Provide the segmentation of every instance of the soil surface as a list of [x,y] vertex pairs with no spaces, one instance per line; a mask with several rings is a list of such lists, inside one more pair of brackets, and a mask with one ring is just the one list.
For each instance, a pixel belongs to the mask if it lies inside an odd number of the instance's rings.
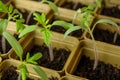
[[108,8],[103,8],[102,12],[100,13],[103,15],[109,16],[117,18],[120,18],[120,8],[119,10],[118,6],[114,7]]
[[[11,48],[11,47],[9,43],[8,44],[7,40],[5,40],[6,42],[6,54]],[[2,43],[3,45],[2,40],[2,36],[0,36],[0,43],[1,43],[0,47],[0,51],[3,55],[4,54],[2,48]],[[14,36],[18,41],[18,35],[14,34]]]
[[[18,77],[19,75],[16,71],[17,68],[13,66],[10,66],[10,67],[2,72],[2,76],[1,80],[18,80]],[[28,78],[25,80],[34,80],[32,79]]]
[[104,42],[116,45],[119,45],[120,47],[120,35],[117,35],[117,38],[116,43],[113,43],[114,34],[116,33],[112,33],[107,30],[103,30],[96,28],[95,28],[93,33],[95,40],[101,41]]
[[41,57],[43,58],[41,58],[37,61],[39,65],[52,69],[57,70],[62,70],[63,67],[70,53],[70,52],[71,51],[60,48],[60,49],[53,48],[54,60],[52,61],[50,61],[49,56],[49,52],[48,47],[44,46],[46,45],[39,46],[35,45],[31,50],[30,53],[33,53],[30,55],[32,55],[37,52],[41,52],[43,56]]
[[86,78],[90,80],[120,80],[120,69],[118,69],[114,67],[110,64],[106,64],[103,62],[99,61],[98,64],[97,68],[94,70],[93,69],[94,60],[90,60],[90,58],[85,56],[83,56],[80,61],[79,65],[78,65],[76,70],[74,74],[78,76],[80,76]]
[[67,0],[61,7],[69,9],[76,10],[83,7],[86,7],[88,5],[83,5],[82,3],[78,2],[75,3],[71,1],[67,2]]
[[[51,27],[51,30],[56,32],[64,34],[66,31],[66,29],[61,26],[55,25]],[[74,31],[68,35],[76,37],[81,37],[83,32],[81,31],[83,30],[77,30],[75,31]]]

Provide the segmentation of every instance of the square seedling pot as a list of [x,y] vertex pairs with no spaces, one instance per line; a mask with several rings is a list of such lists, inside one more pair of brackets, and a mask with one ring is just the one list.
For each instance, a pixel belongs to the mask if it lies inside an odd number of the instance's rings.
[[[15,23],[10,21],[8,24],[7,31],[12,34],[15,34],[16,32],[16,26],[15,28],[16,24]],[[30,34],[32,36],[29,38],[33,38],[32,35],[32,33],[30,33],[28,34],[22,38],[18,40],[20,41],[18,41],[21,45],[22,47],[24,43],[24,42],[28,40],[27,38],[28,38]],[[8,58],[9,54],[13,54],[14,50],[11,48],[7,53],[1,54],[1,57],[4,59],[9,58],[9,56]]]
[[[77,40],[77,39],[72,37],[68,37],[64,39],[63,40],[63,35],[59,35],[55,34],[57,35],[53,34],[53,36],[51,40],[53,48],[59,49],[62,48],[68,50],[70,50],[71,51],[62,69],[57,71],[58,72],[61,74],[64,74],[64,71],[66,67],[67,67],[69,62],[73,56],[74,56],[76,51],[77,51],[77,48],[79,44],[79,40]],[[30,40],[26,42],[23,47],[24,49],[25,54],[26,52],[30,51],[31,48],[35,45],[43,45],[44,42],[43,41],[40,33],[37,32],[39,31],[36,31],[34,37],[34,39],[28,39]],[[17,56],[15,55],[10,55],[11,58],[17,59]],[[55,37],[57,38],[54,38]]]
[[[11,66],[17,67],[22,63],[20,61],[12,59],[6,59],[8,60],[4,60],[0,65],[0,77],[2,72],[3,71],[10,67]],[[35,80],[42,80],[33,69],[32,66],[34,65],[30,64],[27,64],[27,68],[29,73],[30,73],[28,77],[29,77]],[[56,78],[60,79],[60,75],[55,71],[41,67],[40,67],[47,75],[48,78],[52,77],[56,77]],[[17,72],[20,72],[18,69]]]
[[27,12],[28,14],[25,16],[31,16],[29,15],[33,16],[32,13],[36,12],[41,13],[45,13],[47,17],[47,18],[51,19],[51,18],[53,15],[52,16],[53,12],[52,14],[51,9],[49,5],[47,4],[43,4],[43,3],[30,0],[25,0],[23,1],[19,0],[15,0],[13,3],[16,9],[18,9],[23,13]]
[[87,80],[89,79],[82,78],[72,75],[68,74],[70,75],[61,76],[63,77],[59,80]]
[[[89,1],[88,0],[60,0],[61,2],[59,2],[59,5],[61,8],[64,8],[67,9],[68,8],[69,10],[76,11],[78,9],[78,6],[79,8],[86,5],[86,6],[90,4],[93,4],[96,0],[89,0]],[[95,8],[94,11],[96,13],[98,9],[98,7]],[[71,8],[71,9],[70,9]]]
[[[75,74],[76,69],[80,67],[82,65],[80,64],[79,63],[80,62],[83,55],[88,56],[86,57],[90,57],[90,59],[94,59],[94,50],[89,48],[83,47],[82,47],[79,52],[77,57],[76,60],[72,60],[70,64],[69,63],[69,67],[66,69],[66,73],[67,75],[71,74]],[[100,51],[98,51],[99,61],[105,62],[103,63],[107,64],[111,64],[112,66],[117,68],[120,69],[120,68],[119,65],[120,67],[119,58],[120,60],[120,55],[115,55],[112,53],[110,53],[98,50]],[[79,65],[80,66],[78,67],[78,66],[78,63]],[[98,63],[99,65],[99,62]],[[93,71],[93,68],[92,69]]]
[[2,57],[0,57],[0,64],[2,61]]
[[[101,23],[96,26],[93,32],[94,38],[97,39],[95,41],[97,45],[99,51],[100,50],[101,50],[113,53],[118,54],[119,54],[120,50],[120,46],[118,45],[119,43],[119,37],[120,33],[119,28],[118,30],[119,26],[118,28],[114,26],[113,26],[109,24]],[[108,19],[113,21],[117,23],[118,24],[119,24],[119,20],[111,18],[108,18],[107,16],[107,18],[101,15],[97,15],[99,16],[96,16],[96,20],[103,19]],[[113,43],[108,43],[108,40],[105,39],[112,38],[111,40],[112,42],[115,34],[115,31],[118,35],[117,37],[118,41],[117,39],[115,43],[111,42]],[[90,35],[86,34],[85,40],[91,43],[92,42],[94,42],[89,40],[90,39]],[[96,28],[103,31],[107,33],[110,33],[106,35],[108,36],[102,35],[103,32],[100,33],[100,31],[95,31],[97,29]],[[88,48],[92,48],[94,46],[86,45],[90,47]],[[100,34],[99,37],[97,37],[98,35],[97,34],[98,32]],[[94,34],[94,31],[96,32]],[[103,39],[104,41],[105,42],[102,41]],[[114,45],[115,44],[117,45]]]
[[[59,12],[59,15],[56,15],[56,14],[51,18],[52,19],[48,22],[52,24],[53,22],[58,20],[63,21],[69,22],[70,23],[74,24],[75,25],[79,25],[80,24],[81,14],[78,14],[77,18],[75,20],[73,21],[74,17],[75,12],[74,11],[62,8],[58,8]],[[83,36],[87,33],[81,30],[77,30],[75,31],[71,33],[69,33],[71,34],[67,36],[71,36],[74,37],[78,39],[82,39],[83,37]],[[62,36],[65,32],[66,30],[61,26],[55,25],[51,27],[51,29],[53,33],[62,34]],[[94,19],[94,16],[91,15],[90,17],[92,21],[91,20],[90,28]],[[72,21],[74,22],[72,23],[72,22]]]
[[103,7],[100,9],[99,9],[97,13],[104,16],[111,18],[118,19],[120,19],[119,13],[120,11],[120,7],[119,9],[120,5],[120,1],[118,0],[113,1],[115,0],[108,0],[110,1],[103,0],[104,4],[103,2]]

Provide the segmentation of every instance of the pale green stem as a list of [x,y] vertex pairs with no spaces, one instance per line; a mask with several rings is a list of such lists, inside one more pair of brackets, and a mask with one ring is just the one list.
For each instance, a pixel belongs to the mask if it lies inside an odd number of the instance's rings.
[[48,45],[49,51],[50,61],[53,61],[54,60],[54,56],[53,52],[52,43],[50,43],[49,47]]
[[21,73],[19,73],[18,78],[17,80],[21,80]]
[[31,11],[27,17],[26,22],[26,24],[28,24],[32,15],[34,11]]
[[92,33],[90,30],[90,28],[88,28],[90,35],[94,44],[94,49],[95,59],[94,63],[93,70],[95,70],[98,64],[98,53],[96,43]]
[[2,49],[4,54],[6,51],[6,42],[4,37],[2,37],[2,41],[1,45],[2,43]]
[[113,40],[113,43],[116,43],[117,37],[117,32],[115,32]]

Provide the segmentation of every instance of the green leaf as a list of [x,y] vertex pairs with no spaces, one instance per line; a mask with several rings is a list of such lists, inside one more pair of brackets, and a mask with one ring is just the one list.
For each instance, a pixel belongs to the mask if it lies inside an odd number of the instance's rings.
[[[40,52],[36,53],[32,57],[29,57],[29,53],[27,53],[27,57],[26,57],[27,59],[25,60],[30,63],[37,64],[37,62],[34,62],[42,57],[42,54]],[[29,58],[28,57],[29,57]]]
[[79,14],[81,13],[81,9],[80,8],[75,12],[72,22],[73,24],[78,15]]
[[0,34],[2,34],[6,29],[8,24],[8,20],[6,19],[0,19]]
[[26,56],[26,60],[27,62],[30,57],[30,53],[28,52]]
[[23,29],[25,30],[22,30],[20,34],[19,33],[19,38],[23,37],[25,35],[30,32],[34,31],[39,27],[35,25],[32,25],[27,27]]
[[27,72],[27,68],[25,64],[21,64],[18,68],[21,72],[22,76],[22,80],[26,80],[28,70]]
[[43,13],[40,15],[39,13],[35,13],[33,14],[34,16],[34,20],[38,21],[39,23],[43,25],[43,28],[46,24],[45,25],[46,21],[45,23],[46,20],[46,17],[44,13]]
[[102,2],[101,1],[103,0],[97,0],[97,2],[96,2],[98,7],[101,8],[102,6]]
[[1,1],[0,2],[0,12],[3,12],[7,13],[8,11],[8,9],[5,4]]
[[58,8],[54,3],[50,1],[46,1],[54,12],[58,13]]
[[12,13],[13,9],[13,7],[11,3],[9,7],[8,10],[9,8],[9,13]]
[[58,25],[66,29],[70,29],[68,28],[73,27],[73,24],[63,21],[54,21],[52,25],[52,26],[57,25]]
[[83,28],[79,26],[75,26],[70,28],[65,32],[64,37],[65,38],[72,32],[80,29]]
[[17,55],[17,57],[18,55],[21,61],[22,59],[23,50],[20,44],[12,35],[7,32],[6,33],[4,30],[3,35],[5,38],[9,43],[12,47]]
[[93,11],[95,9],[96,5],[94,4],[90,4],[92,5],[88,5],[88,9]]
[[47,46],[51,43],[51,40],[52,32],[48,29],[45,28],[40,31],[43,32],[43,36],[42,37],[44,41]]
[[101,23],[105,23],[110,24],[116,27],[116,29],[117,27],[119,31],[119,26],[114,22],[111,20],[105,19],[101,19],[99,20],[93,25],[92,31],[92,33],[94,29],[97,24]]
[[40,67],[36,66],[31,67],[35,70],[39,77],[40,76],[42,79],[43,80],[48,80],[46,73],[40,68]]
[[17,32],[21,32],[25,27],[23,24],[24,20],[22,19],[18,20],[16,20],[16,30]]

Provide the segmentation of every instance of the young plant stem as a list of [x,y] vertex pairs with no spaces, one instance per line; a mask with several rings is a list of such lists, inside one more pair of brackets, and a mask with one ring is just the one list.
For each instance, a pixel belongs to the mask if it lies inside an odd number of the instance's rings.
[[48,44],[49,51],[50,61],[53,61],[54,60],[54,56],[53,51],[52,44],[51,42],[49,46]]
[[32,15],[34,11],[31,11],[28,15],[26,20],[26,24],[28,24]]
[[93,70],[95,70],[98,64],[98,52],[95,40],[91,31],[90,32],[90,28],[88,28],[90,35],[94,44],[94,52],[95,56],[94,54],[95,58],[94,65],[93,67]]
[[17,80],[21,80],[21,73],[19,73],[18,78]]
[[4,37],[2,35],[2,39],[1,43],[2,41],[1,45],[2,43],[2,49],[4,54],[6,51],[6,42]]
[[118,34],[117,36],[117,30],[114,35],[113,42],[115,45],[117,38]]

